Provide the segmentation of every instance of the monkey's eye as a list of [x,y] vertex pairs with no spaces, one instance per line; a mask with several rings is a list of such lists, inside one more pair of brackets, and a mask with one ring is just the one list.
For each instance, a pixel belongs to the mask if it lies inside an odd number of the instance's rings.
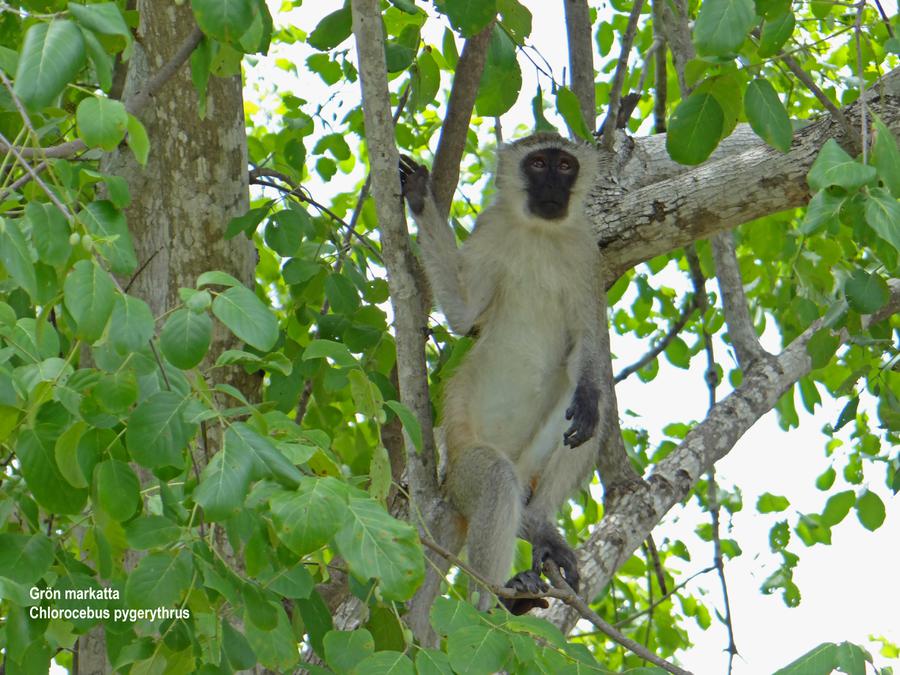
[[531,167],[537,169],[542,169],[546,167],[546,163],[543,157],[538,156],[531,159],[530,163]]
[[564,159],[559,162],[558,167],[560,171],[565,172],[570,172],[572,169],[572,164],[567,160]]

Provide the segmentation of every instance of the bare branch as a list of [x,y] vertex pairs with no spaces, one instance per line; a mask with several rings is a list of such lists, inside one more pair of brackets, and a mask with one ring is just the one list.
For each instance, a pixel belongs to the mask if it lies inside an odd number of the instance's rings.
[[[585,594],[589,597],[606,586],[614,573],[628,558],[670,509],[685,498],[701,476],[718,460],[728,454],[742,435],[776,404],[783,393],[811,370],[812,364],[806,346],[812,336],[825,325],[819,318],[776,357],[754,362],[746,372],[741,385],[713,407],[708,416],[691,430],[679,446],[659,463],[648,479],[649,487],[624,496],[604,516],[587,541],[579,550],[579,562]],[[887,305],[863,321],[864,326],[883,320],[900,311],[900,282],[890,283],[891,295]],[[566,631],[574,624],[577,615],[556,604],[542,614]],[[845,330],[836,334],[842,344],[851,338]]]
[[697,308],[696,298],[692,298],[684,307],[678,319],[670,328],[664,336],[654,343],[652,348],[636,362],[622,369],[615,377],[615,381],[617,384],[636,372],[643,368],[660,355],[683,329]]
[[606,117],[602,127],[603,131],[602,145],[607,151],[612,152],[614,147],[619,109],[624,82],[628,67],[628,62],[643,5],[645,0],[634,0],[627,27],[622,39],[621,50],[610,91],[608,108]]
[[545,563],[543,571],[557,589],[563,590],[564,594],[561,600],[578,612],[581,616],[589,621],[605,635],[614,641],[643,659],[652,663],[675,675],[690,675],[690,672],[678,667],[650,652],[647,648],[626,636],[608,623],[592,610],[586,602],[575,593],[562,577],[557,567],[551,563]]
[[791,71],[809,90],[823,106],[844,128],[845,133],[849,139],[856,139],[855,143],[857,148],[861,147],[861,140],[858,133],[852,126],[844,114],[831,100],[825,92],[821,90],[812,78],[789,53],[782,53],[780,58]]
[[587,0],[563,0],[568,45],[569,67],[572,89],[579,102],[583,118],[589,129],[594,130],[596,123],[596,109],[592,42],[590,16]]
[[469,128],[472,113],[487,54],[487,50],[494,25],[493,21],[476,35],[467,39],[457,65],[431,172],[432,180],[432,189],[439,211],[445,216],[449,211],[452,198],[459,180],[459,170]]
[[719,232],[711,238],[712,252],[716,267],[716,272],[729,339],[734,349],[740,367],[745,370],[756,359],[770,356],[761,346],[751,319],[742,279],[734,247],[733,232]]

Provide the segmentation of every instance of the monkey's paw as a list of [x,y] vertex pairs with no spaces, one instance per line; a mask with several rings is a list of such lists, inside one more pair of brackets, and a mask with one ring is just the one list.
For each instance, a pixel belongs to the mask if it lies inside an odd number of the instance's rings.
[[414,214],[421,214],[424,209],[429,187],[429,174],[427,169],[407,156],[401,154],[399,166],[402,194]]
[[580,585],[580,576],[578,569],[577,560],[573,550],[559,536],[558,540],[551,540],[532,542],[533,569],[538,571],[542,569],[544,563],[550,561],[560,569],[563,577],[573,591],[578,592]]
[[572,448],[576,448],[590,439],[595,433],[599,419],[598,405],[599,401],[599,393],[595,387],[579,383],[576,388],[571,405],[566,411],[566,420],[573,420],[570,428],[563,434],[564,444]]
[[[531,569],[519,573],[506,582],[506,587],[517,592],[535,594],[544,593],[548,590],[548,586],[541,578],[538,571]],[[546,608],[550,606],[545,598],[518,598],[512,599],[500,598],[500,601],[509,612],[515,615],[525,614],[534,608]]]

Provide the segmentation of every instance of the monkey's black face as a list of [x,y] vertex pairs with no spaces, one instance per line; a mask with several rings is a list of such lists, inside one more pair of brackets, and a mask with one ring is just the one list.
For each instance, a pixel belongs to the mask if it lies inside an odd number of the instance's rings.
[[579,163],[574,156],[563,150],[556,148],[548,148],[530,153],[523,159],[522,168],[527,183],[528,207],[531,213],[541,218],[552,220],[564,218],[567,214],[571,191],[576,181],[579,170]]

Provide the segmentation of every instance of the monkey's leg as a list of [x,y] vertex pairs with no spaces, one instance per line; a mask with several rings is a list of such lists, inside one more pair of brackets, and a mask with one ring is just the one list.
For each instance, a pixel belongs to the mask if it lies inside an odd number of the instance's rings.
[[[448,472],[447,489],[454,504],[468,519],[467,545],[469,566],[486,580],[497,585],[503,585],[512,565],[516,536],[520,527],[523,493],[512,463],[501,453],[489,447],[475,447],[456,453]],[[493,604],[493,595],[482,587],[477,608],[484,611]]]
[[592,474],[598,458],[599,439],[595,436],[576,448],[571,448],[561,445],[554,451],[539,477],[534,492],[525,508],[522,527],[524,537],[532,543],[533,560],[532,569],[539,574],[544,561],[550,560],[560,567],[567,582],[577,592],[579,588],[580,581],[575,554],[558,531],[555,522],[555,515],[565,500],[573,494],[577,488],[588,480]]

